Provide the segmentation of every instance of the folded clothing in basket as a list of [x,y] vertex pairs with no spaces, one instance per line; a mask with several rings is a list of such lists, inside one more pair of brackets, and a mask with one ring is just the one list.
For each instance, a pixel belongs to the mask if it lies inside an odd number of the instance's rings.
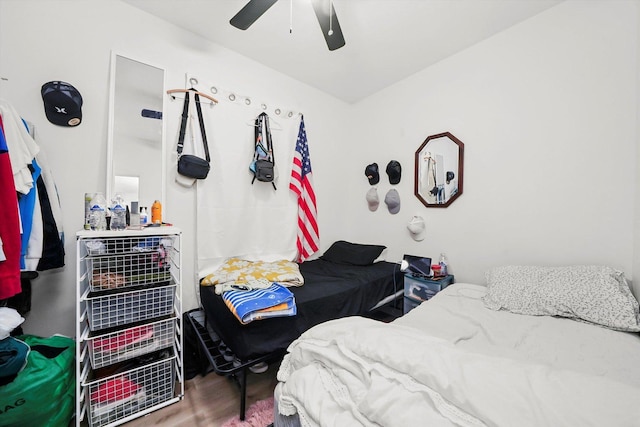
[[143,252],[151,250],[153,250],[160,244],[161,238],[159,237],[150,237],[143,240],[139,241],[137,245],[136,245],[131,249],[134,251]]
[[269,288],[243,291],[244,290],[237,290],[227,291],[223,293],[222,298],[227,306],[238,320],[243,324],[266,318],[277,317],[293,316],[297,314],[297,310],[293,293],[285,287],[277,283],[272,283]]
[[110,272],[105,273],[94,273],[92,276],[92,286],[93,286],[99,289],[114,289],[126,286],[127,282],[126,278],[121,274]]
[[153,337],[154,331],[152,325],[145,325],[127,330],[112,337],[96,339],[94,342],[94,351],[105,352],[114,352],[121,351],[132,345],[151,338]]
[[101,404],[102,403],[109,403],[126,399],[136,394],[140,390],[140,386],[132,381],[125,377],[119,377],[103,382],[91,395],[91,399],[93,403]]
[[92,412],[94,416],[102,415],[110,411],[119,406],[127,404],[131,405],[142,402],[146,399],[146,394],[144,388],[125,377],[118,377],[107,381],[100,385],[91,395],[91,400],[93,407]]

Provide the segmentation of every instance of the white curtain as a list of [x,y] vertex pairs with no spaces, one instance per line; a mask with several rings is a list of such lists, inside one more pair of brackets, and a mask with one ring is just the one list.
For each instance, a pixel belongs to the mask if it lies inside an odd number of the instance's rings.
[[294,195],[289,189],[290,174],[300,117],[288,119],[270,115],[270,121],[276,169],[276,191],[270,183],[256,181],[251,185],[253,174],[248,170],[254,154],[254,121],[259,113],[245,108],[216,108],[214,112],[207,114],[207,135],[211,157],[211,170],[207,178],[197,182],[197,228],[198,270],[199,278],[215,270],[225,259],[234,256],[252,260],[274,261],[280,259],[294,260],[296,256],[297,205]]

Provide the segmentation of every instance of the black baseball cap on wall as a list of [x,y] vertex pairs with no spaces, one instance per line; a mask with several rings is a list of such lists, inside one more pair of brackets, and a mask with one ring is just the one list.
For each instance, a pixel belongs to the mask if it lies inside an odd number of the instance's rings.
[[395,160],[391,160],[388,164],[386,168],[386,172],[389,178],[390,184],[394,185],[399,183],[401,179],[401,164]]
[[44,84],[41,89],[41,93],[44,104],[45,113],[48,120],[55,125],[71,127],[79,125],[82,120],[82,113],[81,109],[83,102],[82,96],[76,88],[70,84],[62,81],[52,81]]
[[373,185],[377,184],[379,181],[379,174],[378,167],[377,163],[373,163],[368,165],[367,165],[365,169],[365,175],[366,175],[368,179],[370,184]]

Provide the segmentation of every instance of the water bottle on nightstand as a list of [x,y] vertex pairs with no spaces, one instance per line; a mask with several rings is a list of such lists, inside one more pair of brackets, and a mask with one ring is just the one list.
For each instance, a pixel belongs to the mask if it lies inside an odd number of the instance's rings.
[[448,275],[448,263],[446,255],[443,253],[441,253],[440,256],[439,264],[441,268],[440,275],[444,277]]

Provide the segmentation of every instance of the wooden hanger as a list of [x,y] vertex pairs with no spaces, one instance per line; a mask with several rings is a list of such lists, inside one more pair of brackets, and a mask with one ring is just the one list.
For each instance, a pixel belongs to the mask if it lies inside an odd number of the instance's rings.
[[189,89],[173,89],[167,90],[167,94],[193,92],[201,96],[210,100],[214,103],[218,104],[218,100],[207,94],[196,90],[197,89],[191,88]]

